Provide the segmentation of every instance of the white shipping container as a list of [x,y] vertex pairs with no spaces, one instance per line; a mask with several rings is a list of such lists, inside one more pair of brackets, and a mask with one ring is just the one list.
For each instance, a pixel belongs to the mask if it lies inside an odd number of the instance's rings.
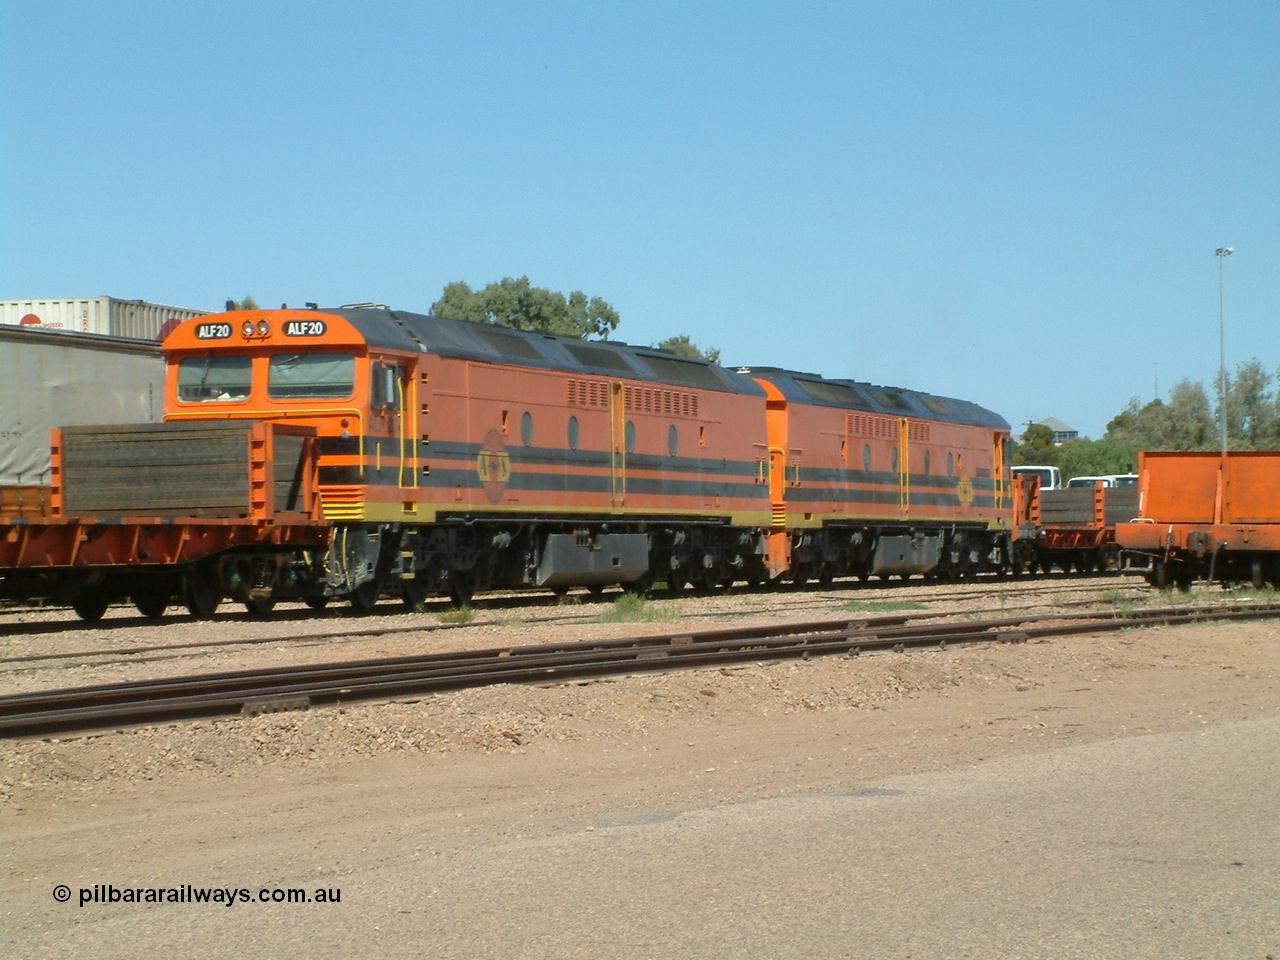
[[118,339],[30,327],[0,327],[0,485],[44,486],[49,484],[51,430],[59,426],[159,422],[163,416],[164,363],[160,345],[154,341]]
[[135,300],[125,300],[109,297],[79,299],[37,299],[0,301],[0,323],[22,326],[143,339],[155,339],[169,319],[186,320],[205,315],[211,311],[176,307]]

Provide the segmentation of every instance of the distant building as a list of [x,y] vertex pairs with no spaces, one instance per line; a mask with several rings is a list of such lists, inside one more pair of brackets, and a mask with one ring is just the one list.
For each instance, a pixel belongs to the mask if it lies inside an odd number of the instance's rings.
[[58,330],[151,340],[156,340],[167,325],[205,315],[210,311],[170,306],[138,300],[125,300],[104,296],[84,299],[0,300],[0,323],[43,330]]
[[1052,432],[1052,442],[1056,445],[1079,438],[1079,432],[1069,425],[1055,418],[1050,417],[1041,421],[1041,425],[1046,427]]

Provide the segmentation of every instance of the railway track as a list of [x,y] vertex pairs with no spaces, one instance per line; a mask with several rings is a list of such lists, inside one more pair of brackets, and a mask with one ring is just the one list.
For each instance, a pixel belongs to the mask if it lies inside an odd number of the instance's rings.
[[[946,585],[945,581],[918,579],[902,581],[857,581],[852,579],[821,587],[812,584],[798,590],[790,585],[735,586],[732,590],[656,592],[650,598],[657,602],[698,597],[760,596],[795,607],[826,605],[833,600],[854,600],[862,596],[909,596],[921,590],[935,591]],[[942,593],[930,593],[930,599],[970,599],[975,596],[1034,595],[1050,595],[1111,589],[1148,589],[1145,579],[1115,571],[1102,574],[1056,574],[1051,578],[1000,578],[987,576],[954,583],[955,589]],[[150,618],[134,615],[115,615],[90,623],[77,618],[69,606],[0,602],[0,635],[27,635],[86,630],[108,630],[122,626],[163,626],[188,619],[179,615]],[[470,604],[475,611],[560,610],[611,602],[622,592],[595,596],[572,594],[566,599],[542,592],[479,594]],[[411,614],[393,602],[384,601],[371,611],[361,612],[334,604],[319,612],[299,605],[263,616],[249,615],[228,602],[211,621],[359,618],[371,615]],[[427,600],[421,613],[441,615],[455,608],[450,600]],[[23,619],[34,615],[48,618],[34,621]]]
[[[39,652],[0,657],[0,668],[13,671],[46,669],[51,666],[100,666],[113,662],[133,664],[202,656],[225,648],[279,645],[300,646],[449,631],[468,626],[479,627],[501,624],[483,616],[465,623],[424,623],[416,618],[402,625],[371,626],[364,617],[344,617],[340,620],[352,628],[289,636],[269,635],[212,639],[170,643],[139,644],[83,650]],[[1128,589],[1138,596],[1151,594],[1147,586],[1107,582],[1105,588],[1095,583],[1034,590],[1019,589],[1013,598],[1004,591],[977,589],[967,592],[932,593],[907,600],[918,605],[914,618],[959,616],[961,612],[939,609],[932,605],[942,601],[983,599],[999,596],[1002,602],[998,607],[965,610],[968,615],[1006,614],[1043,607],[1048,597],[1056,609],[1096,604]],[[771,602],[767,612],[758,607],[746,607],[738,611],[711,610],[680,613],[680,619],[731,619],[820,607],[829,609],[832,603],[866,604],[869,612],[886,599],[850,600],[844,594],[809,594],[793,603]],[[598,611],[582,610],[573,613],[558,611],[530,623],[571,625],[599,622]],[[124,630],[140,626],[159,627],[153,622],[130,619],[119,624]],[[111,630],[109,621],[91,628],[95,635]],[[314,616],[300,611],[296,622],[305,623]],[[783,601],[783,595],[774,595],[773,601]],[[38,635],[35,630],[23,632]]]
[[274,712],[363,699],[388,699],[503,683],[543,683],[651,671],[689,669],[726,664],[985,642],[1021,642],[1034,638],[1196,622],[1280,617],[1280,604],[1172,607],[1127,612],[1032,615],[923,624],[910,623],[918,614],[857,617],[784,626],[749,627],[586,642],[504,648],[190,676],[171,679],[139,681],[0,697],[0,737],[38,736],[56,732],[83,731],[175,719]]

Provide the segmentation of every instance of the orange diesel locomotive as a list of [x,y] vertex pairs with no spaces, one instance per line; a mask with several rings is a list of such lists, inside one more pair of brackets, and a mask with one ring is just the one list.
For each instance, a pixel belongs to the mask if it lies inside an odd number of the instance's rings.
[[[257,421],[315,433],[315,463],[287,468],[316,474],[328,549],[237,546],[181,574],[191,612],[208,616],[219,597],[233,596],[260,613],[280,599],[304,599],[315,607],[339,596],[366,610],[389,592],[415,607],[437,592],[465,602],[477,589],[625,585],[641,590],[660,580],[671,588],[856,575],[963,574],[1010,568],[1012,515],[1007,461],[1008,423],[970,402],[768,368],[732,370],[648,348],[531,333],[406,313],[370,304],[339,308],[235,312],[184,322],[166,338],[166,414],[170,431],[215,421]],[[126,446],[141,479],[169,434],[162,432]],[[118,515],[148,515],[146,484],[138,485],[136,509],[114,505]]]

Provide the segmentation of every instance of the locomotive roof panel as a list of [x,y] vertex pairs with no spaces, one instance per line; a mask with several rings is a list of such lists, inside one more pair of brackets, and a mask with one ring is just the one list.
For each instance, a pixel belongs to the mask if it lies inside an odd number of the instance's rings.
[[971,401],[937,396],[903,388],[882,386],[850,380],[828,379],[815,374],[770,367],[743,368],[739,372],[752,374],[773,383],[789,402],[799,402],[899,417],[912,417],[1009,431],[1010,425],[1003,417]]
[[683,358],[652,348],[635,346],[615,341],[602,341],[521,331],[503,327],[373,307],[344,307],[331,309],[321,308],[320,313],[342,317],[358,330],[369,345],[389,349],[419,351],[444,356],[559,370],[599,376],[649,381],[751,395],[763,395],[763,390],[749,377],[708,362]]

